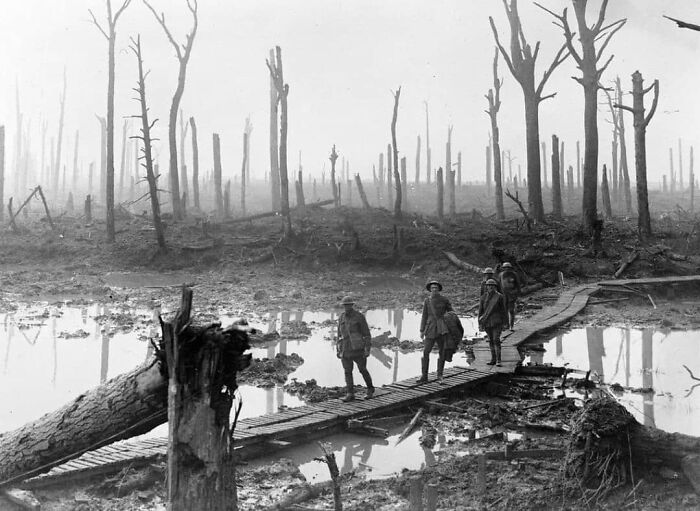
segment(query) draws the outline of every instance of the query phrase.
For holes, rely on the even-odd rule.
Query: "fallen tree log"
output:
[[[258,219],[281,215],[281,211],[272,211],[238,218],[228,220],[221,223],[225,224],[232,224],[246,222]],[[309,207],[318,207],[333,204],[334,200],[332,199],[311,203],[302,208],[298,206],[290,209],[291,212],[308,208]]]
[[[443,253],[451,263],[460,268],[476,273],[480,274],[483,272],[483,268],[463,261],[458,258],[452,253],[448,251],[443,251]]]
[[[605,397],[589,401],[572,419],[572,428],[566,463],[566,475],[578,479],[583,488],[594,488],[594,493],[588,499],[594,500],[604,497],[608,491],[620,485],[658,473],[659,466],[665,466],[685,475],[697,491],[700,487],[700,438],[676,433],[668,433],[658,429],[640,425],[624,407],[611,398]]]
[[[0,434],[0,487],[38,475],[85,453],[121,440],[142,434],[167,421],[167,403],[168,371],[162,340],[156,348],[155,354],[149,361],[82,394],[64,406],[14,430]],[[231,350],[239,351],[247,343],[247,333],[234,327],[223,330],[216,324],[208,326],[197,326],[189,323],[178,335],[185,342],[189,339],[228,337]],[[195,363],[200,355],[191,352],[191,362]],[[250,354],[241,357],[241,365],[245,363]],[[204,350],[207,342],[200,342]]]
[[[618,269],[613,276],[615,279],[619,278],[624,272],[638,257],[639,253],[635,251],[628,256],[626,261],[624,261]]]

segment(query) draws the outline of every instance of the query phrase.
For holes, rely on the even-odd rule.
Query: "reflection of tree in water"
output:
[[[588,347],[589,368],[592,372],[596,372],[600,377],[601,381],[604,381],[603,359],[605,356],[605,351],[603,339],[603,333],[602,329],[593,327],[587,327],[586,330],[587,343]]]
[[[394,321],[393,323],[396,328],[396,332],[395,336],[400,340],[402,339],[402,325],[404,317],[404,313],[403,309],[395,309],[394,312]]]
[[[557,335],[555,343],[556,351],[556,356],[559,357],[562,355],[563,351],[563,347],[562,343],[563,337],[560,333],[560,335]]]
[[[101,354],[100,377],[100,383],[104,383],[107,378],[109,363],[109,347],[110,337],[106,331],[108,328],[102,329],[96,321],[96,337],[101,339]],[[106,317],[111,313],[110,310],[103,306],[101,316]]]
[[[624,363],[625,367],[625,386],[629,386],[630,372],[629,364],[630,360],[630,351],[629,342],[630,338],[628,329],[620,329],[620,334],[619,348],[614,370],[611,381],[616,380],[619,372],[619,367],[624,355],[625,355]]]
[[[646,389],[653,389],[653,330],[645,328],[642,332],[642,387]],[[654,408],[654,392],[647,392],[643,394],[644,412],[644,426],[656,427],[655,423]]]

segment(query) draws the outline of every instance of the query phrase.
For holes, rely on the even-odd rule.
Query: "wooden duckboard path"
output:
[[[375,397],[368,401],[360,400],[346,403],[336,399],[289,409],[279,412],[240,420],[235,428],[234,441],[237,449],[256,446],[272,445],[274,441],[286,441],[306,436],[311,430],[315,436],[333,428],[344,427],[348,420],[379,415],[455,392],[487,381],[496,377],[498,373],[513,373],[522,360],[516,348],[537,333],[565,322],[577,314],[586,306],[589,296],[599,290],[598,284],[591,284],[564,291],[559,297],[556,303],[543,309],[535,315],[518,323],[516,331],[504,333],[502,344],[502,367],[485,365],[490,354],[487,350],[475,350],[476,359],[470,367],[456,366],[446,367],[444,374],[444,385],[440,385],[435,381],[437,373],[430,373],[428,383],[418,385],[415,377],[390,384],[377,389]],[[124,441],[86,453],[53,469],[47,473],[25,481],[23,486],[34,487],[52,484],[60,480],[78,478],[116,471],[128,465],[141,465],[167,454],[167,437]]]

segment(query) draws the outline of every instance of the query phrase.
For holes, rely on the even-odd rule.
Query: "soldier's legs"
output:
[[[496,361],[496,366],[501,366],[501,342],[500,338],[501,332],[501,327],[496,327],[492,329],[492,334],[493,344],[495,349]]]
[[[421,359],[421,376],[418,380],[419,383],[423,383],[428,381],[429,361],[429,357],[435,343],[435,339],[427,338],[427,336],[424,340],[424,345],[423,356]]]
[[[513,295],[507,297],[508,327],[512,330],[514,326],[515,318],[515,313],[517,298],[517,296]]]
[[[350,400],[354,399],[354,392],[353,367],[353,358],[343,357],[341,360],[344,371],[345,380],[346,384],[346,395],[345,400]]]
[[[438,363],[437,370],[437,379],[438,383],[443,384],[443,379],[442,381],[443,376],[445,361],[444,355],[445,341],[445,335],[442,335],[436,340],[438,345],[439,353]]]
[[[487,327],[485,330],[488,338],[491,355],[491,360],[486,365],[494,365],[496,362],[496,354],[495,345],[493,341],[493,330],[491,327]]]
[[[367,360],[364,356],[360,356],[354,359],[354,360],[357,365],[358,369],[364,380],[367,388],[367,394],[370,398],[374,392],[374,388],[371,376],[368,371],[366,365]]]

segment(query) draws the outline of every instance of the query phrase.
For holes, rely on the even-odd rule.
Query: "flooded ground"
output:
[[[544,351],[532,351],[525,362],[547,363],[586,371],[590,369],[593,378],[610,385],[614,395],[635,417],[640,423],[668,431],[700,436],[700,390],[684,366],[698,376],[700,372],[700,330],[676,331],[663,331],[650,329],[600,328],[588,327],[557,335],[543,344]]]

